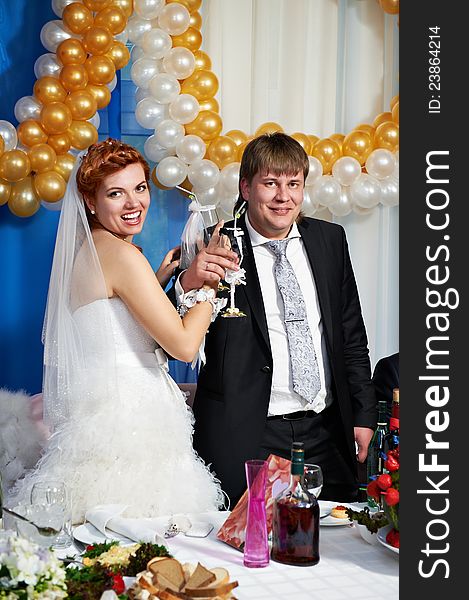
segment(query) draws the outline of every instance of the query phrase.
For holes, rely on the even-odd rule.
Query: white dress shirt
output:
[[[318,362],[321,387],[313,402],[309,404],[293,390],[293,385],[287,335],[284,322],[284,309],[282,297],[278,288],[274,272],[275,255],[265,244],[270,241],[253,229],[246,212],[246,224],[252,246],[263,299],[273,360],[273,372],[271,394],[268,412],[269,416],[291,413],[298,411],[311,409],[320,413],[332,400],[329,393],[330,387],[330,372],[326,349],[321,316],[313,274],[297,225],[294,223],[288,236],[292,240],[287,244],[286,255],[294,271],[305,300],[308,321]]]

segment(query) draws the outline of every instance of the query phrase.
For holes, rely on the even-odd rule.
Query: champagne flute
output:
[[[323,475],[321,467],[319,465],[306,463],[304,465],[304,483],[307,490],[311,493],[317,498],[320,494],[323,486]]]
[[[245,271],[241,267],[245,251],[244,236],[244,232],[240,227],[222,227],[220,230],[220,245],[231,250],[237,254],[239,258],[239,263],[240,269],[236,271],[230,269],[226,269],[225,274],[225,282],[229,284],[230,288],[230,305],[221,315],[221,317],[230,318],[243,317],[247,316],[240,309],[236,307],[234,298],[236,285],[245,284]]]

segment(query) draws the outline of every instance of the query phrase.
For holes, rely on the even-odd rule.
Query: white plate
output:
[[[320,516],[329,513],[331,509],[339,505],[355,509],[355,505],[342,502],[328,501],[322,500],[318,500],[320,508]],[[337,518],[330,515],[320,519],[320,526],[338,526],[351,525],[352,521],[347,518],[343,519]]]
[[[392,525],[386,525],[378,530],[377,534],[377,538],[380,543],[394,553],[399,554],[399,548],[392,546],[386,542],[386,536],[391,529],[392,529]]]
[[[73,536],[76,540],[85,544],[92,544],[103,543],[113,541],[119,541],[123,545],[130,545],[136,543],[128,538],[113,532],[109,531],[109,535],[105,536],[89,522],[87,522],[73,529]]]

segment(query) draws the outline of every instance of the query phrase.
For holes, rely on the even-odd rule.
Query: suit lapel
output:
[[[330,348],[332,348],[333,337],[332,332],[332,318],[327,268],[328,268],[328,258],[321,230],[316,220],[309,220],[303,219],[298,226],[311,266],[315,282],[321,314],[323,321],[324,330],[328,340]]]

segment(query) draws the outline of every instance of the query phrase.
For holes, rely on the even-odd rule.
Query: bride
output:
[[[10,496],[10,502],[28,503],[31,486],[38,480],[62,479],[71,491],[74,522],[82,521],[87,509],[99,504],[126,504],[126,516],[156,516],[218,509],[223,504],[223,493],[215,476],[192,448],[193,417],[182,393],[168,374],[166,354],[188,363],[196,355],[210,323],[216,316],[221,304],[215,293],[218,276],[206,272],[207,285],[182,296],[182,319],[162,290],[175,268],[174,252],[169,252],[156,275],[138,247],[131,243],[133,236],[142,230],[150,203],[149,168],[141,154],[132,147],[117,140],[109,139],[92,146],[78,157],[65,194],[57,236],[44,325],[44,420],[52,432],[38,465],[15,484]],[[234,253],[217,247],[221,266],[233,268]],[[209,243],[217,245],[218,227]]]

